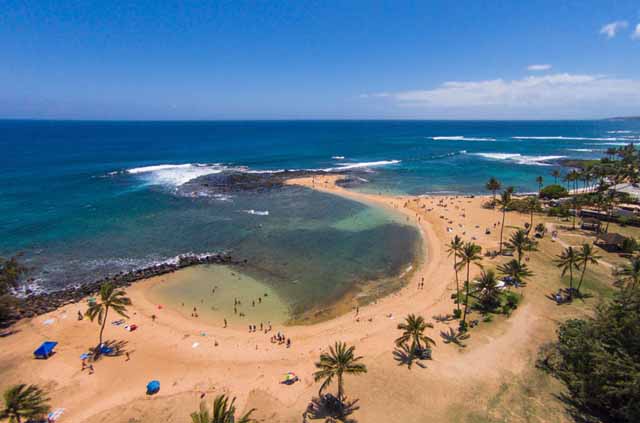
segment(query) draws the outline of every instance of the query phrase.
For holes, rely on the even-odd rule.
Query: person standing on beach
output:
[[[228,319],[224,318],[224,328],[227,328],[227,320]]]

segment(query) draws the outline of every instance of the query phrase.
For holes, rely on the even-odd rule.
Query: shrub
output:
[[[631,237],[626,237],[622,243],[621,248],[623,252],[631,254],[639,249],[639,246],[637,240]]]
[[[521,297],[521,296],[514,292],[508,291],[504,295],[504,302],[502,306],[502,313],[508,316],[510,316],[513,311],[518,307]]]
[[[548,210],[548,215],[550,216],[563,217],[569,217],[571,214],[568,208],[563,206],[560,206],[556,207],[550,207]]]
[[[595,318],[586,319],[571,319],[559,326],[557,342],[543,347],[539,352],[538,366],[554,375],[566,385],[570,402],[575,408],[575,412],[585,421],[587,416],[597,416],[599,421],[606,421],[628,423],[640,421],[640,329],[640,292],[639,288],[625,287],[617,292],[612,302],[596,308]]]
[[[550,185],[544,187],[540,192],[540,197],[546,199],[556,199],[568,196],[568,192],[563,186],[554,184]]]

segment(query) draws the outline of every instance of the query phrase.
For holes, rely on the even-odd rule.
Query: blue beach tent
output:
[[[152,395],[157,393],[160,389],[160,382],[156,380],[153,380],[147,384],[147,395]]]
[[[47,359],[50,355],[51,356],[55,347],[58,343],[54,341],[46,341],[41,344],[34,352],[34,356],[37,358]]]

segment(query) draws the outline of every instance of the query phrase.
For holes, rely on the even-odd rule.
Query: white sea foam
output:
[[[566,157],[564,156],[554,155],[546,156],[528,156],[515,153],[472,153],[472,154],[488,159],[495,160],[499,160],[512,161],[519,164],[526,165],[549,166],[547,162],[556,160]]]
[[[626,146],[635,141],[640,141],[640,140],[630,140],[627,142],[614,142],[594,143],[589,143],[588,145],[610,146]]]
[[[250,209],[251,210],[244,210],[242,211],[248,214],[262,216],[267,216],[269,215],[269,211],[262,211]]]
[[[580,148],[576,148],[574,149],[567,149],[568,151],[581,152],[590,152],[599,151],[601,150],[595,149]]]
[[[496,139],[494,138],[480,137],[475,137],[455,136],[437,136],[433,137],[429,137],[433,140],[438,141],[496,141]]]
[[[180,186],[195,178],[206,175],[218,173],[229,168],[219,164],[197,164],[165,164],[148,166],[129,169],[125,172],[135,175],[139,175],[144,178],[147,182],[154,184],[171,186],[175,187]]]
[[[626,139],[627,138],[611,137],[583,137],[561,136],[513,136],[512,139],[523,140],[573,140],[600,141],[617,141]]]
[[[392,165],[401,163],[401,160],[383,160],[385,161],[363,162],[347,164],[341,164],[337,167],[324,169],[321,170],[328,171],[340,171],[352,169],[376,167]]]
[[[343,160],[346,158],[343,156],[332,156],[332,159],[337,160]]]
[[[607,131],[607,133],[616,134],[628,134],[633,132],[629,130],[613,130],[611,131]]]

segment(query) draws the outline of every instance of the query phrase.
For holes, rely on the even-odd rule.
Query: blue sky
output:
[[[0,118],[112,119],[288,119],[362,118],[497,119],[596,118],[617,115],[640,114],[640,4],[637,0],[567,1],[354,1],[176,1],[0,0]]]

